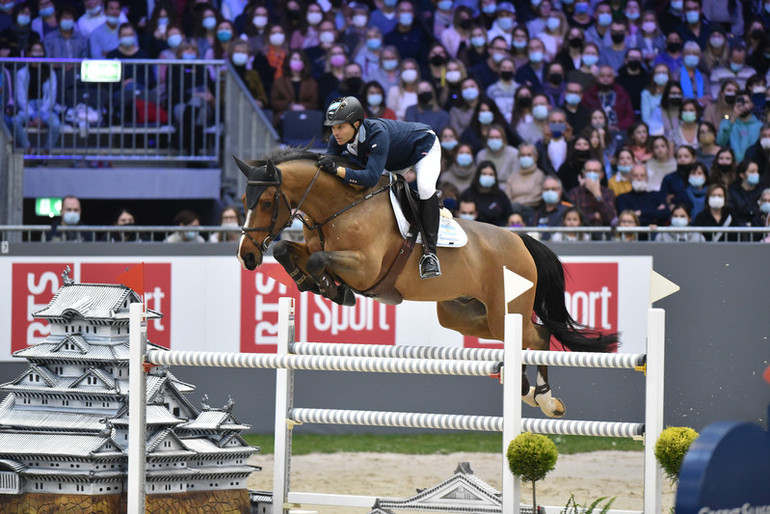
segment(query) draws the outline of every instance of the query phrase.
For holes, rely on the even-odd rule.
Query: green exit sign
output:
[[[120,60],[84,60],[81,64],[81,80],[84,82],[94,82],[107,83],[118,82],[121,80],[122,66]]]
[[[49,217],[52,218],[61,214],[62,198],[37,198],[35,201],[35,212],[37,216]]]

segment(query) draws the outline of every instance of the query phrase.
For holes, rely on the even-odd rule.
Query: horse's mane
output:
[[[289,146],[276,149],[270,152],[260,159],[249,161],[248,164],[259,167],[265,165],[269,159],[276,165],[284,162],[298,160],[309,160],[315,162],[325,154],[309,150],[305,147],[296,147]],[[334,160],[341,166],[356,169],[361,169],[361,165],[345,157],[335,155]]]

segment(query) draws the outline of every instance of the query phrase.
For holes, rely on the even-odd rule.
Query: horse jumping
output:
[[[618,334],[604,334],[580,325],[569,315],[564,302],[564,270],[557,256],[538,240],[485,223],[457,220],[468,236],[468,243],[461,248],[438,248],[443,275],[427,281],[419,280],[418,263],[421,252],[411,253],[399,275],[392,278],[392,292],[371,289],[384,282],[404,245],[388,196],[388,178],[384,176],[374,189],[356,189],[318,170],[318,153],[289,148],[277,151],[261,160],[246,163],[236,157],[236,163],[248,181],[243,201],[247,213],[237,255],[245,269],[254,270],[259,266],[269,246],[300,210],[303,214],[305,243],[279,241],[274,248],[274,256],[296,283],[300,291],[313,291],[343,305],[355,304],[354,292],[370,293],[377,300],[393,303],[401,300],[436,301],[439,324],[468,336],[503,340],[505,311],[502,273],[503,266],[534,283],[535,287],[508,303],[508,311],[523,314],[523,348],[549,350],[551,335],[572,351],[605,352],[614,350],[618,343]],[[527,404],[540,407],[547,416],[560,417],[566,412],[563,402],[551,395],[546,366],[538,366],[537,383],[533,388],[523,376],[522,397]],[[532,321],[533,310],[539,319],[539,324]]]

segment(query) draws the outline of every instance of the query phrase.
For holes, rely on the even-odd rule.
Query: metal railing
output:
[[[518,227],[507,229],[516,232],[526,233],[542,239],[542,234],[567,233],[586,234],[593,237],[585,242],[619,242],[623,236],[634,236],[634,241],[644,242],[655,241],[658,234],[696,234],[711,235],[722,234],[721,238],[713,242],[758,242],[770,236],[770,227],[606,227]],[[58,226],[54,231],[57,235],[56,241],[81,242],[95,241],[110,242],[165,242],[168,237],[175,233],[194,233],[202,236],[207,243],[212,234],[219,234],[219,240],[224,239],[224,234],[240,235],[241,229],[217,226],[117,226],[113,225],[101,226],[78,225],[80,226]],[[52,225],[0,225],[0,241],[33,242],[47,240],[46,235],[52,232]],[[302,240],[302,230],[288,228],[281,234],[286,239]],[[189,238],[185,242],[195,243],[197,238]]]
[[[131,59],[121,60],[120,82],[86,82],[81,75],[81,66],[85,59],[1,58],[0,65],[3,86],[1,99],[12,128],[14,153],[21,153],[25,160],[47,161],[52,159],[114,161],[125,160],[218,162],[220,158],[220,140],[223,124],[222,102],[227,74],[222,60],[183,60]]]

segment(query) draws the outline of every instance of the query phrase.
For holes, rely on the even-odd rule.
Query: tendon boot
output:
[[[428,200],[420,200],[420,214],[423,242],[423,255],[419,264],[420,279],[427,279],[441,276],[440,264],[436,254],[437,239],[440,219],[439,216],[439,200],[436,192]]]

